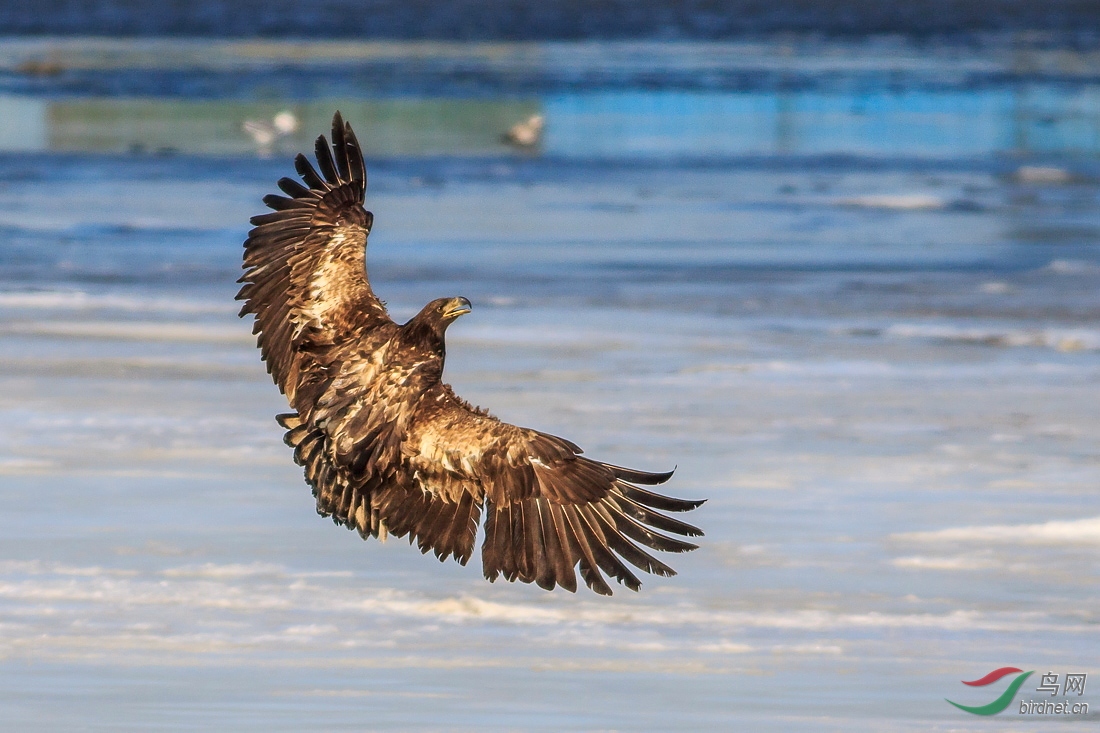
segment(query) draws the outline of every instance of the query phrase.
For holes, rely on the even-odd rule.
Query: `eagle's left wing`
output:
[[[321,135],[314,146],[319,173],[304,155],[298,155],[294,163],[303,183],[284,177],[277,184],[287,196],[267,195],[263,201],[273,212],[251,218],[254,225],[245,243],[243,285],[236,298],[246,301],[239,315],[255,314],[254,331],[269,371],[294,408],[304,415],[311,409],[320,387],[315,386],[332,376],[325,361],[327,350],[347,344],[363,349],[375,332],[395,327],[384,306],[371,289],[365,265],[365,251],[374,216],[364,209],[366,176],[362,150],[350,125],[337,112],[332,120],[332,145]],[[373,340],[384,341],[388,334]]]
[[[441,560],[451,554],[463,564],[471,554],[480,511],[484,506],[486,535],[482,551],[484,575],[491,581],[501,576],[510,581],[534,582],[547,590],[557,586],[576,591],[575,567],[588,586],[598,594],[612,594],[600,570],[635,591],[641,583],[624,562],[657,575],[675,575],[674,571],[638,546],[673,552],[693,550],[697,546],[655,530],[687,536],[702,536],[701,530],[656,511],[688,511],[704,503],[667,497],[637,486],[664,483],[672,473],[648,473],[594,461],[580,455],[582,449],[566,439],[504,423],[456,397],[447,385],[439,385],[420,402],[401,451],[405,457],[400,479],[379,492],[374,501],[379,515],[390,533],[416,540],[422,551],[434,550]]]

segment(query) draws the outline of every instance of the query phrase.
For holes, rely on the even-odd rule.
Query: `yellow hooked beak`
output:
[[[472,308],[470,301],[464,297],[459,297],[452,300],[447,310],[443,313],[443,317],[447,319],[453,319],[471,312]]]

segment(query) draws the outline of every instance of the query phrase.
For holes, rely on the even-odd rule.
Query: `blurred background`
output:
[[[986,730],[986,722],[943,701],[981,706],[1004,690],[962,686],[996,668],[1096,674],[1100,532],[1100,4],[1070,0],[953,1],[493,2],[169,2],[0,2],[0,625],[0,718],[10,730],[268,729],[273,730]],[[401,541],[367,543],[321,519],[272,417],[285,409],[233,300],[249,218],[340,109],[368,153],[371,280],[399,322],[444,294],[470,297],[475,313],[450,330],[447,377],[460,394],[507,420],[569,437],[598,459],[655,471],[679,466],[668,492],[710,501],[689,518],[708,532],[697,552],[668,559],[682,573],[606,599],[483,581],[477,557],[465,568],[424,557]],[[1088,715],[1058,717],[1060,729],[1095,729],[1100,699],[1087,685]],[[1008,708],[999,722],[1048,723]],[[1038,699],[1036,674],[1016,699]]]

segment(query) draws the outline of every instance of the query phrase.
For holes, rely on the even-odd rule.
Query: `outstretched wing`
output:
[[[287,177],[277,184],[287,196],[267,195],[263,202],[275,212],[252,217],[253,228],[245,243],[243,286],[236,298],[245,302],[239,315],[255,314],[254,332],[270,374],[294,407],[303,410],[296,396],[303,382],[320,379],[325,366],[318,363],[318,355],[327,347],[353,339],[361,340],[364,331],[392,322],[368,283],[364,252],[374,216],[363,208],[366,183],[365,168],[361,149],[352,130],[337,111],[333,119],[331,148],[323,135],[315,141],[319,173],[304,155],[298,154],[294,164],[305,185]]]
[[[442,560],[451,554],[463,564],[471,555],[479,514],[485,511],[485,539],[482,551],[484,575],[491,581],[501,576],[510,581],[534,582],[548,590],[557,586],[576,591],[575,567],[591,590],[604,595],[612,594],[601,570],[635,591],[642,585],[626,563],[658,575],[672,576],[676,572],[641,548],[683,553],[697,546],[661,532],[701,537],[701,530],[657,511],[688,511],[704,503],[667,497],[639,487],[667,482],[672,473],[647,473],[582,458],[580,448],[565,439],[504,423],[459,399],[446,385],[439,385],[421,401],[405,440],[403,480],[384,487],[372,503],[390,533],[415,539],[424,553],[431,549]]]

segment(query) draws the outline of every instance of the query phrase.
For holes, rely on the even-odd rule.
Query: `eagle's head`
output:
[[[437,305],[436,307],[442,319],[448,324],[463,315],[470,313],[472,310],[472,305],[468,299],[462,296],[448,299],[441,299],[432,302]]]
[[[441,337],[449,325],[459,317],[471,312],[472,308],[469,300],[464,297],[456,297],[452,298],[442,298],[431,301],[412,319],[404,326],[411,331],[427,330]]]

